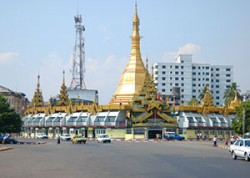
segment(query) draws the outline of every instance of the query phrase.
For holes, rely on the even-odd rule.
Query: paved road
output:
[[[249,177],[250,162],[246,162],[242,159],[236,160],[231,160],[229,152],[225,149],[212,147],[211,144],[191,142],[114,142],[110,144],[99,144],[91,140],[85,144],[71,144],[71,142],[61,142],[61,145],[56,144],[56,140],[48,140],[48,143],[37,145],[12,145],[14,149],[0,152],[0,177],[6,178],[10,177],[25,178],[47,177],[60,178],[80,177],[93,178],[128,178],[132,177],[139,178],[155,178],[166,177],[173,178],[177,177],[194,178],[209,178],[224,177],[228,178],[239,177]]]

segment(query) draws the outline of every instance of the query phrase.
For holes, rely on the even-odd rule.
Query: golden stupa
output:
[[[133,19],[133,29],[131,38],[132,40],[132,48],[130,54],[130,58],[128,63],[125,69],[120,78],[120,81],[117,89],[110,102],[110,104],[127,104],[133,100],[134,96],[138,94],[141,90],[144,83],[145,77],[147,73],[147,70],[144,65],[141,57],[140,46],[140,41],[141,37],[139,33],[139,27],[140,21],[138,17],[137,8],[137,4],[135,7],[135,13]]]

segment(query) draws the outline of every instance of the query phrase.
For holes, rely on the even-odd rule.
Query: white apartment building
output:
[[[204,64],[192,63],[192,55],[188,54],[180,54],[177,58],[175,63],[154,63],[154,81],[158,89],[158,93],[164,96],[164,95],[178,101],[183,104],[187,104],[188,101],[192,98],[198,98],[198,97],[206,85],[207,83],[213,96],[214,103],[217,107],[223,105],[224,101],[224,93],[227,88],[230,87],[233,81],[233,66],[227,65],[216,65]]]

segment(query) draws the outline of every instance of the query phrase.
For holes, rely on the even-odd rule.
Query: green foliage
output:
[[[206,85],[202,90],[198,97],[200,101],[202,101],[204,97],[208,86]]]
[[[241,99],[239,91],[237,87],[237,85],[234,81],[234,83],[232,83],[232,85],[225,91],[224,96],[225,101],[224,102],[225,106],[229,106],[232,100],[234,100],[235,96],[235,92],[237,94],[237,98],[240,99]]]
[[[195,98],[192,98],[192,99],[188,101],[188,105],[191,106],[195,106],[199,105],[199,101]]]
[[[250,100],[249,99],[248,101],[241,103],[240,107],[236,108],[236,117],[232,124],[232,128],[234,129],[236,133],[241,134],[243,133],[243,109],[245,112],[245,132],[250,132]]]
[[[13,109],[10,108],[10,106],[7,101],[4,97],[0,95],[0,132],[5,133],[16,133],[21,131],[22,123],[21,118],[20,120],[20,115],[16,113]]]

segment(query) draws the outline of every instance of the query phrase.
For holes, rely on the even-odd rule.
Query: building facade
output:
[[[13,108],[17,113],[22,114],[25,110],[29,102],[28,103],[28,99],[27,99],[25,94],[20,92],[15,92],[7,88],[0,85],[0,93],[8,102],[11,108]]]
[[[160,94],[171,98],[178,101],[182,104],[187,104],[190,99],[198,97],[206,85],[208,84],[213,97],[214,102],[216,106],[222,106],[224,103],[224,93],[227,88],[230,87],[233,81],[233,67],[229,65],[216,65],[193,63],[192,60],[192,55],[185,55],[183,54],[178,56],[175,63],[155,63],[153,67],[154,69],[154,80]]]

